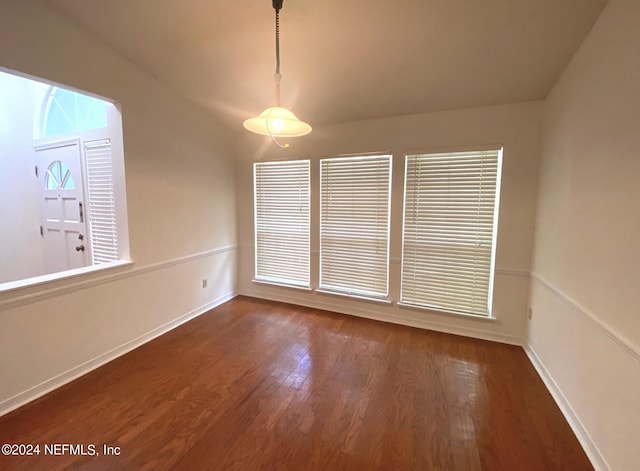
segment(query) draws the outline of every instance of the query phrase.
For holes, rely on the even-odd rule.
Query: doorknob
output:
[[[76,245],[75,250],[79,252],[81,251],[84,252],[85,248],[84,245],[79,245],[81,246],[77,246]]]

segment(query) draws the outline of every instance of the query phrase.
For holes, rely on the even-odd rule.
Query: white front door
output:
[[[42,230],[45,273],[53,273],[87,266],[90,259],[87,234],[84,199],[84,187],[81,160],[81,149],[79,139],[36,147],[37,172],[41,198]]]

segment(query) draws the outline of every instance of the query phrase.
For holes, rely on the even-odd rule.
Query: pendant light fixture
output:
[[[245,120],[243,124],[246,129],[250,131],[258,134],[270,136],[274,142],[282,147],[288,147],[288,144],[283,146],[276,139],[302,136],[310,133],[312,129],[310,125],[298,119],[295,114],[287,109],[280,106],[280,78],[281,80],[280,67],[279,34],[279,12],[283,4],[283,0],[272,0],[273,7],[275,11],[276,55],[275,88],[275,106],[268,108],[256,117]]]

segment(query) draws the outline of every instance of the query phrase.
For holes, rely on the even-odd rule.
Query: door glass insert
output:
[[[50,190],[63,189],[67,189],[71,190],[75,189],[75,185],[73,177],[67,165],[63,161],[55,160],[49,166],[45,178],[45,189]]]

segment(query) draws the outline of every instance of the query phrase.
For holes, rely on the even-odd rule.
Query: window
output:
[[[75,185],[73,177],[67,165],[63,162],[56,160],[51,163],[47,169],[45,177],[45,187],[47,190],[68,189],[75,189]]]
[[[114,183],[111,146],[109,138],[103,140],[84,142],[84,149],[87,178],[87,191],[89,226],[92,248],[91,252],[93,265],[109,262],[119,259]]]
[[[388,293],[388,265],[391,155],[374,155],[344,158],[321,159],[320,287],[324,289],[369,297],[386,297]]]
[[[480,151],[411,155],[406,155],[402,262],[401,303],[447,311],[486,316],[490,315],[502,150],[482,150]]]
[[[46,98],[46,104],[43,108],[44,114],[42,121],[42,137],[58,136],[93,129],[107,127],[107,114],[105,102],[90,96],[61,88],[51,87]]]
[[[297,161],[254,163],[255,256],[255,280],[306,287],[310,284],[310,163],[307,159]]]

